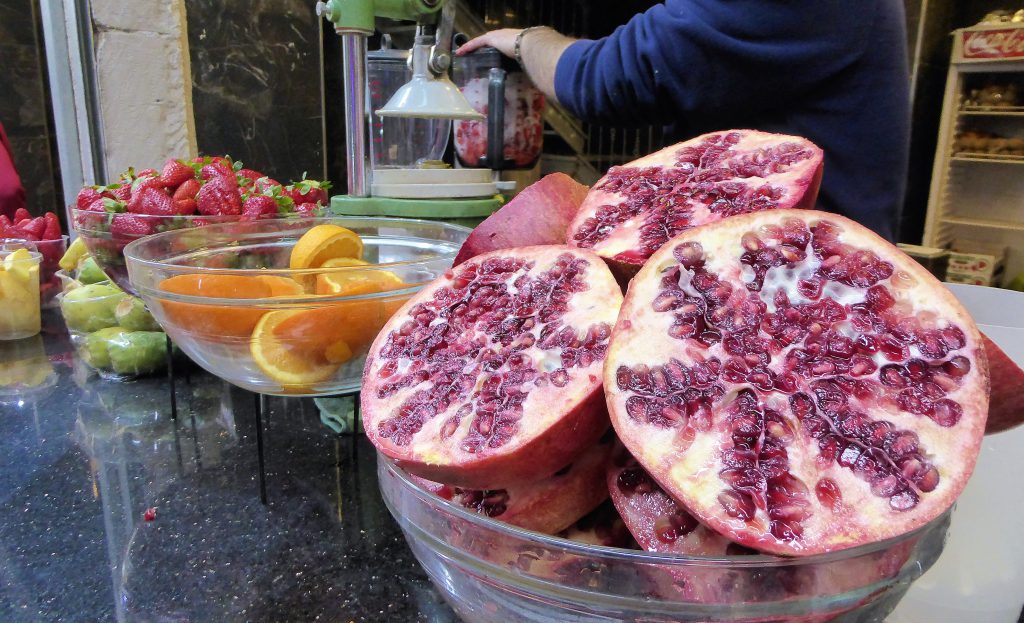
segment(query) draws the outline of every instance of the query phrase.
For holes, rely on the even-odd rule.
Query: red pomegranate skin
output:
[[[733,130],[707,134],[670,146],[625,165],[613,168],[592,187],[569,228],[567,244],[591,249],[607,261],[615,274],[624,282],[639,270],[643,263],[669,239],[684,231],[734,215],[777,208],[813,209],[820,185],[823,167],[823,151],[815,145],[800,137],[749,130]]]
[[[622,294],[603,261],[591,252],[560,245],[526,247],[487,253],[455,267],[420,291],[395,314],[371,345],[364,370],[361,403],[365,431],[372,444],[408,471],[426,479],[472,489],[500,489],[549,477],[589,448],[609,429],[600,379],[604,356]]]
[[[542,178],[537,182],[525,188],[507,203],[477,226],[460,249],[454,261],[455,267],[471,257],[495,250],[536,245],[563,244],[568,226],[576,214],[589,189],[563,173],[553,173]]]
[[[436,495],[487,517],[526,529],[549,534],[556,534],[567,529],[607,499],[609,493],[604,486],[608,460],[612,449],[612,435],[607,435],[608,439],[603,440],[590,448],[574,461],[551,476],[534,482],[497,490],[468,489],[412,477],[421,486]]]
[[[1024,422],[1024,371],[993,341],[987,335],[982,336],[990,368],[991,382],[991,389],[989,401],[989,412],[985,430],[986,434],[993,434],[1014,428]]]
[[[663,489],[703,523],[737,543],[764,552],[793,555],[828,552],[901,535],[932,520],[952,505],[973,470],[988,412],[989,376],[984,346],[974,322],[953,295],[909,257],[862,226],[839,216],[803,210],[776,210],[737,216],[678,235],[653,256],[631,283],[617,323],[605,368],[605,387],[612,422],[621,440]]]

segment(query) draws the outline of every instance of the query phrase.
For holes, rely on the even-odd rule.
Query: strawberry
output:
[[[30,220],[21,220],[13,229],[17,234],[15,237],[33,241],[37,241],[41,240],[46,228],[46,223],[44,217],[37,217]]]
[[[158,174],[156,170],[152,168],[147,168],[137,173],[136,178],[149,177],[158,177]]]
[[[208,219],[200,217],[196,217],[192,222],[194,227],[201,227],[206,226],[211,224],[211,221]]]
[[[266,194],[265,193],[275,188],[279,189],[283,188],[282,184],[270,177],[265,176],[257,179],[256,178],[254,187],[257,192]]]
[[[52,212],[48,212],[44,215],[45,225],[45,229],[43,235],[43,240],[56,240],[62,237],[62,232],[58,216]]]
[[[157,190],[166,195],[166,192],[160,179],[156,177],[140,177],[131,183],[131,196],[128,202],[128,211],[134,213],[151,214],[147,211],[148,207],[143,207],[142,203],[145,197],[150,197],[149,202],[157,201],[151,193],[145,192],[149,189]]]
[[[230,167],[220,163],[211,163],[203,166],[201,170],[201,177],[205,180],[210,180],[216,177],[230,177],[234,178],[234,172]]]
[[[79,192],[76,199],[76,208],[81,209],[87,209],[92,202],[101,197],[100,190],[104,187],[94,186],[84,186]]]
[[[124,182],[126,183],[113,184],[106,187],[108,190],[111,197],[119,201],[124,201],[126,202],[130,199],[132,191],[132,187],[130,182]]]
[[[31,214],[24,208],[18,208],[15,212],[13,221],[14,220],[15,224],[25,220],[32,220]]]
[[[295,212],[304,216],[318,216],[322,207],[312,202],[306,202],[296,205]]]
[[[328,196],[327,191],[331,186],[329,182],[306,179],[285,187],[284,193],[295,201],[296,205],[304,203],[319,203],[325,205],[328,203]]]
[[[12,221],[4,214],[0,214],[0,238],[4,238],[9,237],[6,232],[13,227]]]
[[[131,214],[115,214],[110,225],[110,233],[115,237],[128,237],[133,238],[148,235],[153,233],[153,229],[150,223],[139,216]]]
[[[237,173],[240,183],[247,185],[257,181],[258,180],[266,176],[264,174],[252,169],[242,168]],[[249,181],[247,184],[242,178]]]
[[[184,199],[194,199],[201,186],[200,182],[196,179],[192,178],[182,183],[173,193],[173,198],[177,201]]]
[[[190,198],[174,199],[175,211],[177,214],[185,216],[192,215],[196,212],[197,206],[196,199]]]
[[[255,220],[267,218],[273,218],[277,216],[279,212],[277,200],[271,196],[260,194],[254,194],[245,199],[242,209],[243,220]]]
[[[216,177],[206,182],[201,188],[196,196],[197,211],[205,215],[237,215],[241,213],[241,201],[237,191],[237,183],[233,175]]]
[[[128,206],[128,212],[156,216],[171,216],[177,214],[173,200],[163,187],[144,185],[137,192],[133,194],[132,199]]]
[[[162,172],[160,178],[164,186],[168,188],[176,188],[188,180],[195,180],[196,173],[192,166],[176,159],[170,159],[165,164]]]

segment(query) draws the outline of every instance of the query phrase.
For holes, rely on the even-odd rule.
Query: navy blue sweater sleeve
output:
[[[669,124],[680,120],[675,116],[691,111],[715,111],[719,114],[741,113],[748,115],[782,107],[858,60],[874,15],[871,2],[857,4],[832,0],[668,0],[633,18],[607,38],[575,42],[562,55],[556,69],[555,84],[557,99],[577,116],[592,121],[606,121],[618,124]]]

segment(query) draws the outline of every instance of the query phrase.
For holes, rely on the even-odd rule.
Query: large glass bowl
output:
[[[72,208],[72,222],[78,236],[82,238],[90,254],[107,276],[125,291],[135,294],[129,279],[123,252],[126,245],[150,234],[174,230],[191,229],[212,224],[239,222],[242,216],[236,215],[209,216],[200,214],[184,216],[162,216],[128,213],[117,214]],[[112,219],[123,215],[138,223],[135,233],[115,233],[111,231]]]
[[[882,622],[914,580],[933,564],[944,546],[950,512],[915,531],[890,540],[823,555],[795,558],[769,556],[691,557],[589,545],[520,529],[466,510],[423,490],[386,457],[379,456],[378,473],[382,495],[417,559],[455,611],[468,623],[573,622],[602,621],[673,622],[816,623],[826,621],[849,623]]]
[[[328,395],[358,390],[368,346],[390,316],[419,289],[448,270],[470,229],[448,223],[391,218],[329,217],[238,222],[155,234],[129,244],[124,251],[131,283],[153,315],[178,347],[204,369],[246,390],[273,395]],[[356,232],[363,240],[366,265],[323,269],[288,269],[289,258],[296,241],[314,225],[333,223]],[[238,295],[215,297],[170,292],[162,284],[172,278],[249,284],[252,279],[271,280],[274,293],[246,299]],[[321,279],[341,281],[370,275],[392,279],[389,290],[350,295],[312,294],[310,285]],[[296,294],[296,283],[307,289]]]

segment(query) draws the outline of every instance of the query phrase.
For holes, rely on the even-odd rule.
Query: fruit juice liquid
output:
[[[517,168],[528,168],[538,159],[543,146],[543,126],[542,115],[545,103],[544,96],[522,73],[511,73],[507,75],[505,87],[504,144],[503,155],[506,160],[511,160]],[[487,125],[485,121],[455,121],[455,146],[459,157],[464,166],[480,166],[480,162],[487,152]],[[471,79],[460,89],[476,111],[486,114],[488,98],[488,79],[484,77]]]
[[[0,340],[13,340],[33,336],[41,331],[39,270],[41,258],[41,254],[24,250],[11,251],[7,250],[0,250]]]

